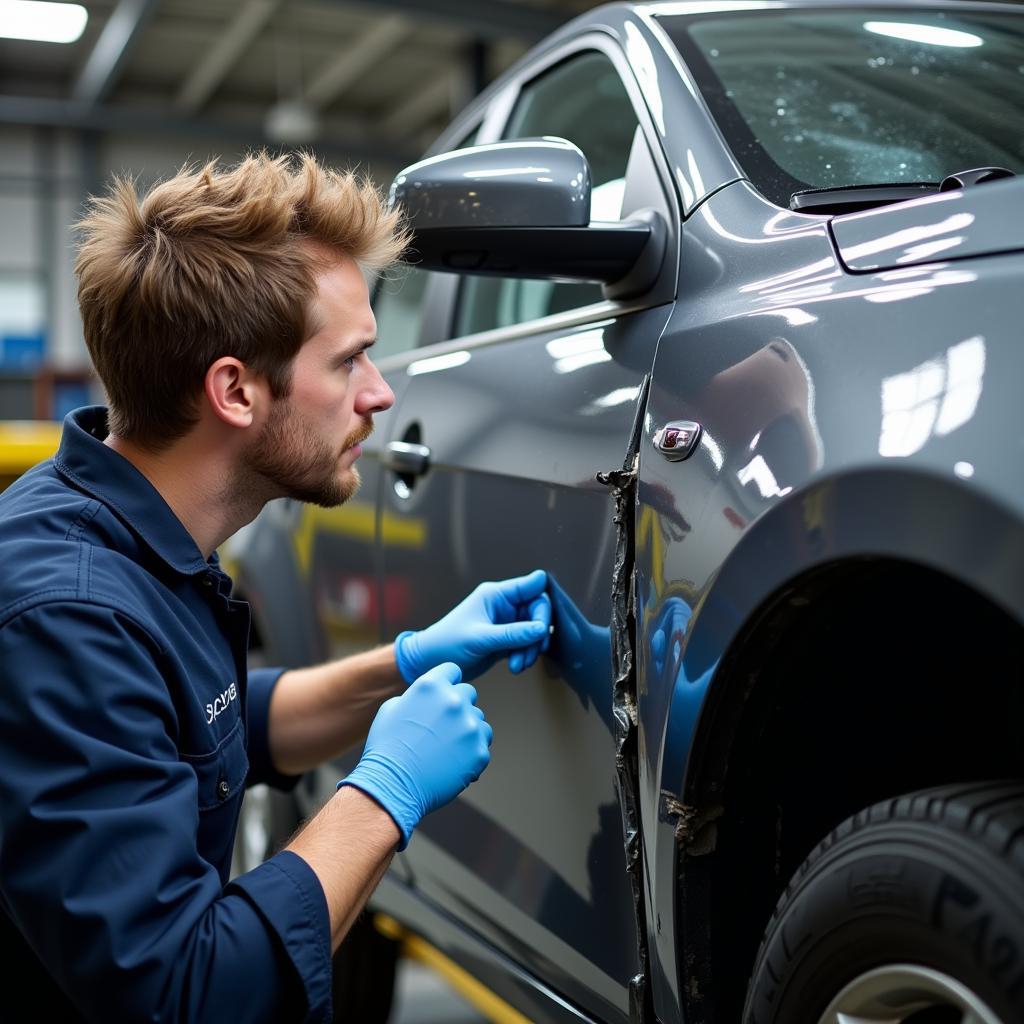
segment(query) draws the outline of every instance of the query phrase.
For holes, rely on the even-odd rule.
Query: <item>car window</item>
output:
[[[523,89],[501,138],[506,139],[545,136],[564,137],[582,149],[590,165],[593,185],[591,220],[616,220],[620,218],[626,168],[638,122],[623,83],[609,58],[598,52],[586,52],[551,69]],[[596,284],[466,276],[461,285],[456,317],[456,333],[462,335],[509,325],[602,301],[601,285]]]
[[[373,356],[375,360],[414,348],[418,344],[423,312],[423,306],[427,284],[432,272],[419,270],[413,266],[404,265],[386,272],[378,282],[374,306],[374,311],[377,324],[377,343],[374,347]]]
[[[685,59],[739,163],[764,196],[785,207],[794,191],[856,184],[938,182],[951,173],[990,164],[1024,172],[1024,16],[964,8],[916,6],[896,9],[773,10],[701,17],[664,17],[660,21]]]
[[[415,348],[419,343],[428,284],[436,272],[422,270],[412,265],[401,265],[386,272],[375,284],[373,308],[377,324],[377,343],[373,349],[374,360]],[[480,130],[478,126],[453,148],[466,148],[475,144]]]

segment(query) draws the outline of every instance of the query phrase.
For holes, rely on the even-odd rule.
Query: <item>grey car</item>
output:
[[[521,675],[498,665],[477,683],[495,738],[489,771],[457,801],[427,818],[374,897],[374,906],[425,938],[531,1022],[831,1024],[1011,1024],[1024,1020],[1024,411],[1024,180],[1024,14],[1010,4],[696,1],[603,7],[567,24],[486,91],[392,187],[416,231],[413,266],[377,285],[378,363],[398,398],[363,449],[359,497],[335,511],[274,502],[226,553],[258,624],[254,656],[296,666],[385,640],[434,620],[482,580],[548,570],[556,627],[549,650]],[[245,814],[243,863],[258,859],[333,790],[342,762],[307,778],[291,796],[258,794]],[[357,1021],[386,1017],[352,985],[338,998]]]

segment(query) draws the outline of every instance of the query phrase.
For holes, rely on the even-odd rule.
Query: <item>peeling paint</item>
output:
[[[630,720],[631,726],[638,727],[638,711],[636,699],[632,693],[626,692],[624,696],[624,705]]]
[[[648,374],[644,379],[638,398],[637,411],[622,468],[599,473],[597,479],[612,491],[615,501],[616,546],[612,586],[612,620],[611,624],[613,683],[612,705],[615,745],[616,787],[623,825],[623,838],[627,869],[630,879],[636,925],[639,972],[629,981],[630,1024],[653,1024],[654,1018],[648,981],[648,954],[643,872],[642,841],[639,820],[639,777],[637,687],[634,654],[636,639],[636,621],[634,601],[635,519],[640,442],[650,380]]]
[[[670,792],[663,790],[661,794],[661,807],[662,809],[661,820],[667,821],[672,817],[678,817],[691,816],[696,814],[696,809],[690,807],[679,800]]]
[[[690,857],[703,856],[714,852],[717,844],[717,821],[725,811],[721,805],[712,805],[702,810],[684,803],[667,791],[662,791],[659,812],[660,820],[671,823],[675,819],[674,836],[683,853]]]

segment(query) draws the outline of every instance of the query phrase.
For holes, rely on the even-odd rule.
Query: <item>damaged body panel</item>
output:
[[[635,911],[638,948],[638,972],[630,981],[630,1024],[652,1024],[652,1013],[647,974],[648,969],[643,840],[640,821],[640,791],[638,747],[637,682],[635,665],[636,623],[634,596],[635,526],[636,490],[639,460],[638,448],[642,431],[642,415],[646,407],[650,378],[646,377],[640,392],[635,420],[622,468],[598,474],[599,481],[611,489],[615,500],[616,547],[612,591],[611,649],[613,679],[612,701],[618,798],[622,819],[624,849]]]

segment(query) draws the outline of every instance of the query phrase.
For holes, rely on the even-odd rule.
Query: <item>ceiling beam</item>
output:
[[[136,109],[72,101],[0,95],[0,124],[46,126],[84,130],[101,134],[127,134],[154,137],[179,137],[190,141],[209,140],[225,147],[265,147],[280,152],[282,147],[267,136],[264,129],[264,115],[261,110],[250,117],[236,116],[226,119],[180,115],[160,108]],[[321,154],[361,161],[368,160],[404,166],[421,155],[410,145],[377,143],[368,126],[353,125],[348,131],[337,130],[332,122],[321,139],[311,147]]]
[[[464,34],[489,40],[516,37],[529,42],[536,42],[567,22],[574,14],[570,12],[559,13],[519,4],[508,0],[482,0],[470,4],[463,0],[332,0],[343,6],[366,6],[378,13],[388,11],[411,14],[419,21],[431,21],[455,28]]]
[[[414,24],[400,15],[393,14],[378,23],[340,50],[319,72],[306,89],[304,99],[307,106],[320,110],[335,101],[358,80],[372,71],[379,62],[391,52],[413,32]]]
[[[113,88],[123,69],[131,49],[158,6],[159,0],[119,0],[103,27],[72,89],[73,100],[89,103],[97,103],[105,99]]]
[[[239,8],[226,28],[218,34],[215,42],[184,81],[174,101],[176,109],[183,113],[194,114],[205,105],[229,72],[265,26],[279,5],[279,0],[249,0]]]
[[[411,98],[388,114],[381,126],[386,136],[393,138],[408,137],[423,128],[424,124],[439,112],[443,112],[447,118],[452,112],[453,100],[462,83],[452,71],[440,73],[432,84],[414,94]]]

